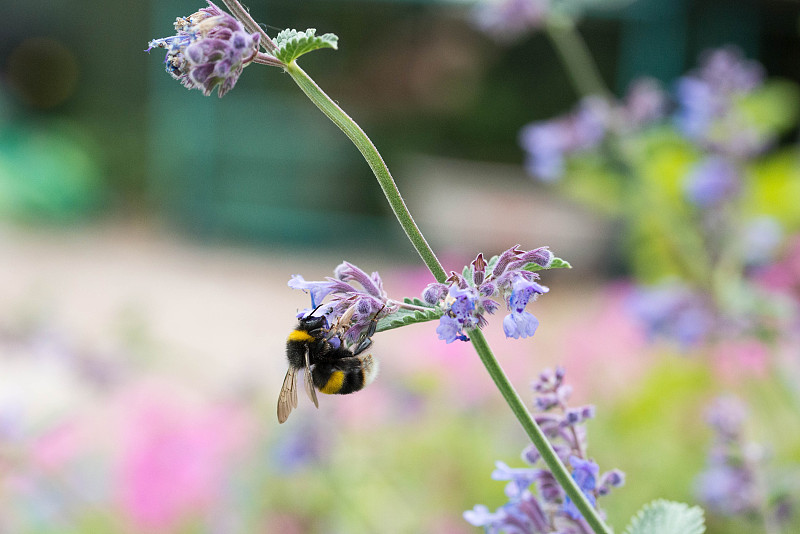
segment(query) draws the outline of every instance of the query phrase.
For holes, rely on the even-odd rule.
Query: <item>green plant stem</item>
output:
[[[245,7],[241,3],[236,0],[223,0],[223,2],[230,11],[244,26],[250,32],[258,33],[260,37],[260,44],[268,53],[272,54],[277,47],[272,39],[268,35],[264,29],[256,22]]]
[[[545,33],[554,45],[556,51],[570,78],[577,93],[582,97],[597,95],[607,97],[611,97],[611,92],[604,82],[585,42],[576,29],[573,21],[567,17],[561,17],[552,15],[545,25]]]
[[[445,271],[412,218],[386,165],[372,142],[363,131],[336,103],[332,101],[296,63],[292,62],[284,68],[303,91],[322,112],[347,135],[363,155],[376,177],[395,215],[415,248],[438,282],[444,282],[447,276]],[[472,330],[470,336],[474,347],[485,367],[506,401],[558,482],[576,506],[596,534],[611,534],[611,530],[605,525],[560,460],[540,428],[529,413],[519,395],[513,387],[492,352],[480,330]]]
[[[596,534],[611,534],[611,530],[602,520],[596,510],[589,502],[557,455],[541,429],[534,420],[517,392],[513,387],[505,373],[495,357],[481,331],[476,329],[469,332],[469,336],[476,351],[491,377],[507,403],[558,482],[576,506]]]
[[[356,146],[366,160],[377,179],[398,221],[424,262],[438,282],[444,282],[447,277],[446,272],[414,221],[386,165],[375,146],[359,126],[293,61],[284,68],[296,83],[318,108],[335,124],[339,127]]]

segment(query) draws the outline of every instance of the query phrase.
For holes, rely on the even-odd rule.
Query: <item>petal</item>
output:
[[[505,317],[503,321],[503,326],[506,337],[510,337],[515,339],[533,336],[538,327],[539,321],[532,314],[523,311],[522,313],[513,312]]]

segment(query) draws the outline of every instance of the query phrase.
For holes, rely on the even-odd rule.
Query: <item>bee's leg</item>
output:
[[[371,337],[375,334],[377,328],[378,316],[385,307],[385,304],[375,315],[368,326],[367,331],[360,336],[359,342],[353,351],[355,355],[357,355],[365,351],[372,343]]]
[[[353,350],[353,354],[357,356],[366,350],[371,346],[372,342],[371,338],[367,335]]]

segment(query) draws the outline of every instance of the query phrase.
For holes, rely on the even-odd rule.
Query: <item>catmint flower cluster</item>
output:
[[[647,336],[651,341],[660,338],[676,341],[681,347],[686,349],[698,346],[707,341],[716,327],[715,312],[708,299],[703,295],[678,282],[667,282],[654,286],[638,286],[629,298],[630,309],[635,317],[641,322]]]
[[[622,102],[616,102],[597,96],[586,97],[579,102],[575,110],[564,116],[549,120],[530,123],[522,128],[519,135],[519,142],[526,154],[526,168],[531,175],[543,181],[556,181],[564,175],[566,159],[573,155],[599,147],[610,131],[620,135],[631,133],[664,117],[667,104],[666,94],[655,80],[645,78],[632,84]]]
[[[522,452],[522,458],[530,467],[512,468],[502,462],[497,462],[491,479],[508,481],[505,492],[510,501],[493,512],[483,505],[478,505],[464,513],[464,519],[474,526],[484,527],[487,533],[507,532],[517,534],[580,534],[591,531],[575,505],[565,494],[550,471],[545,468],[536,467],[541,459],[537,450],[531,445]],[[597,498],[624,484],[624,473],[615,469],[600,475],[599,465],[586,457],[586,435],[584,423],[595,416],[595,406],[569,407],[567,403],[572,388],[564,383],[565,371],[560,367],[554,370],[546,369],[532,385],[535,392],[534,407],[537,413],[535,419],[547,436],[562,461],[571,468],[571,475],[592,505],[596,505]]]
[[[221,10],[209,0],[208,6],[189,16],[177,18],[175,24],[176,35],[150,41],[148,51],[156,47],[168,49],[165,60],[166,71],[173,77],[189,89],[198,89],[207,97],[217,88],[219,98],[233,88],[244,68],[254,60],[258,51],[260,38],[258,33],[249,34],[235,17]]]
[[[676,85],[676,98],[678,105],[675,121],[680,130],[689,138],[717,152],[733,157],[744,158],[756,155],[769,146],[773,140],[770,134],[758,128],[737,106],[743,98],[763,86],[764,70],[759,63],[744,59],[740,50],[733,46],[709,51],[702,56],[698,68],[679,79]]]
[[[757,468],[763,459],[763,449],[755,444],[745,442],[743,428],[746,418],[746,410],[744,405],[737,397],[725,396],[716,399],[710,406],[706,415],[707,422],[714,432],[713,442],[709,451],[706,468],[696,479],[695,488],[698,499],[712,512],[727,516],[754,513],[760,510],[763,499],[759,490]]]
[[[538,327],[538,319],[524,309],[530,301],[550,290],[538,283],[539,275],[528,268],[533,265],[540,269],[549,267],[553,260],[553,254],[545,247],[527,251],[520,250],[517,245],[501,254],[489,264],[480,253],[462,275],[452,271],[446,283],[430,283],[423,292],[423,300],[429,304],[438,306],[444,310],[437,328],[438,337],[448,344],[456,340],[468,341],[467,332],[484,326],[487,322],[485,315],[494,313],[500,305],[492,298],[499,298],[505,301],[510,312],[503,320],[503,328],[506,336],[517,339],[532,336]]]
[[[721,205],[726,201],[734,198],[741,190],[743,181],[742,170],[735,162],[728,158],[718,155],[711,155],[695,163],[686,177],[684,184],[687,199],[699,208],[708,209]]]
[[[374,272],[370,275],[351,263],[345,261],[335,268],[333,277],[327,277],[322,281],[306,281],[300,274],[293,275],[288,283],[289,287],[311,293],[311,308],[303,311],[298,316],[304,316],[320,307],[329,324],[337,323],[349,325],[344,334],[344,340],[355,342],[379,312],[388,315],[397,309],[397,304],[389,299],[383,288],[383,283],[378,273]],[[326,305],[322,306],[323,300],[330,295],[330,299]],[[353,285],[354,281],[358,286]]]

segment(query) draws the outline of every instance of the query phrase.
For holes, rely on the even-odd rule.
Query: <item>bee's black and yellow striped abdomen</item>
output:
[[[371,355],[352,356],[352,352],[344,351],[333,351],[325,356],[331,357],[342,356],[333,360],[317,362],[312,371],[314,385],[322,394],[348,394],[359,391],[371,383],[377,373],[377,364]]]

